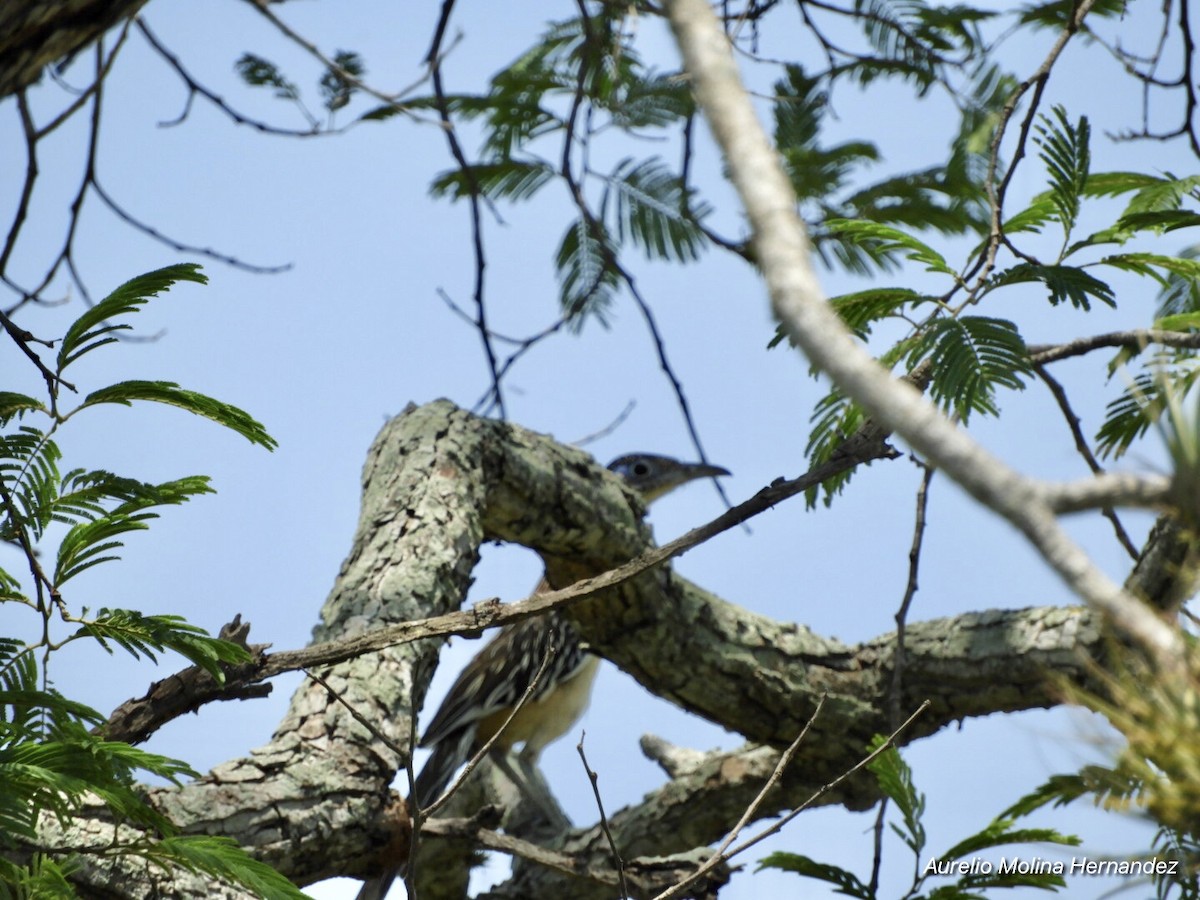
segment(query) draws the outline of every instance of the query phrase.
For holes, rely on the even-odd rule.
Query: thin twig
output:
[[[571,442],[571,446],[585,447],[594,442],[608,436],[621,426],[636,407],[636,400],[631,399],[616,417],[608,424],[599,430]]]
[[[588,762],[584,748],[586,731],[583,731],[576,748],[592,788],[599,815],[599,822],[602,830],[608,842],[618,877],[619,886],[621,891],[621,900],[631,897],[626,879],[624,862],[621,856],[609,826],[598,785],[598,776],[591,768]]]
[[[495,350],[487,323],[487,312],[485,300],[485,276],[486,266],[481,209],[482,189],[461,148],[450,113],[441,73],[442,52],[441,45],[456,0],[444,0],[432,43],[426,57],[432,79],[437,109],[449,149],[458,167],[468,192],[474,262],[474,278],[473,297],[476,309],[474,324],[480,337],[492,382],[491,388],[500,419],[506,419],[507,415]]]
[[[137,16],[135,23],[143,37],[183,82],[188,92],[183,112],[173,120],[159,123],[160,127],[172,127],[180,125],[187,119],[191,109],[193,97],[199,95],[207,100],[235,124],[250,127],[262,133],[279,136],[301,138],[324,137],[344,133],[357,122],[338,128],[322,128],[294,129],[275,126],[238,112],[222,97],[206,87],[186,70],[181,60],[166,47],[153,33],[142,16]]]
[[[889,723],[894,728],[900,721],[906,651],[905,639],[908,613],[918,588],[918,577],[921,553],[927,520],[928,491],[936,470],[930,465],[914,460],[923,470],[923,476],[917,491],[915,516],[912,541],[909,552],[908,576],[902,601],[895,615],[897,627],[891,685],[889,691]],[[880,799],[873,829],[873,853],[872,872],[869,884],[873,894],[878,887],[882,864],[882,842],[889,799],[885,796]]]
[[[403,748],[380,731],[367,717],[362,714],[335,689],[328,682],[324,677],[309,669],[302,669],[303,674],[317,683],[324,688],[331,698],[343,705],[348,711],[354,720],[365,727],[373,737],[381,742],[400,757],[404,757],[405,753]]]
[[[278,274],[291,270],[293,265],[289,263],[274,265],[262,265],[245,262],[237,258],[213,249],[184,243],[163,233],[153,226],[135,217],[120,205],[103,187],[94,173],[90,184],[99,198],[116,216],[149,237],[179,252],[204,256],[243,271],[255,274]]]
[[[894,729],[883,743],[837,777],[812,793],[808,799],[775,822],[741,844],[707,861],[702,869],[733,858],[783,829],[789,823],[823,796],[865,767],[885,751],[894,747],[896,738],[920,715],[931,706],[931,701],[925,700],[898,728]],[[686,880],[653,897],[653,900],[667,900],[678,895],[692,881]]]
[[[1116,332],[1080,338],[1062,344],[1048,345],[1028,345],[1027,351],[1032,362],[1042,365],[1071,357],[1080,356],[1097,349],[1110,347],[1131,349],[1139,352],[1152,344],[1185,349],[1200,349],[1200,334],[1188,332],[1178,332],[1155,329],[1138,329]]]
[[[707,874],[729,858],[726,854],[729,848],[748,824],[754,820],[768,793],[779,783],[785,771],[823,709],[828,694],[824,691],[819,698],[813,711],[798,735],[780,757],[775,767],[759,792],[746,808],[738,821],[729,832],[712,856],[692,874],[674,885],[662,897],[673,896]]]
[[[1055,399],[1072,434],[1077,449],[1093,473],[1099,475],[1105,471],[1097,461],[1082,431],[1080,420],[1073,410],[1066,392],[1058,381],[1050,375],[1045,366],[1039,363],[1034,363],[1034,370],[1040,379],[1047,385]],[[1101,513],[1110,520],[1118,541],[1134,561],[1138,560],[1139,552],[1124,528],[1114,508],[1110,505],[1101,507]]]

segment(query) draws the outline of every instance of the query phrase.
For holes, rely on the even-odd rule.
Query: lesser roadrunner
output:
[[[570,621],[557,611],[504,627],[468,664],[460,674],[427,727],[419,745],[433,750],[416,780],[414,799],[422,809],[433,803],[446,788],[455,772],[498,732],[536,676],[550,647],[556,648],[533,693],[492,745],[492,754],[503,770],[524,790],[536,790],[533,769],[543,748],[567,732],[585,712],[600,659],[587,652]],[[686,483],[701,478],[730,474],[726,469],[704,463],[686,463],[654,454],[630,454],[615,459],[608,468],[622,478],[648,504]],[[364,885],[357,900],[380,900],[396,875],[395,870]],[[518,780],[507,764],[507,756],[515,744],[524,744],[517,759],[524,775]],[[549,817],[558,807],[535,794],[533,798]],[[544,579],[537,590],[549,589]]]

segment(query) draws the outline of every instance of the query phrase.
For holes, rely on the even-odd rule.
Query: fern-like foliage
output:
[[[709,211],[707,204],[694,205],[689,203],[687,190],[679,178],[660,159],[652,158],[638,162],[630,157],[618,163],[609,177],[600,209],[602,218],[614,225],[610,229],[622,243],[628,238],[644,250],[648,257],[683,262],[697,259],[705,242],[699,223]]]
[[[1159,421],[1168,404],[1170,394],[1185,396],[1195,384],[1200,373],[1200,363],[1190,354],[1157,354],[1147,369],[1134,376],[1119,396],[1108,404],[1104,421],[1097,433],[1097,454],[1103,458],[1120,459],[1136,439],[1144,435],[1149,428]]]
[[[125,824],[105,853],[144,856],[159,865],[204,873],[269,897],[301,897],[295,888],[228,842],[174,835],[173,824],[149,804],[134,779],[146,774],[176,782],[196,774],[187,764],[102,737],[103,715],[51,689],[48,669],[59,649],[73,641],[92,640],[111,653],[120,650],[155,661],[165,651],[174,651],[221,680],[225,666],[247,660],[246,649],[210,635],[178,616],[105,608],[92,615],[71,596],[79,576],[98,564],[115,560],[129,533],[146,529],[160,509],[213,491],[206,476],[189,476],[152,484],[104,470],[65,467],[60,443],[75,415],[86,409],[144,401],[164,403],[219,423],[269,450],[276,445],[260,423],[239,408],[167,381],[129,380],[93,390],[71,410],[61,410],[60,381],[49,377],[46,401],[13,392],[0,393],[0,537],[24,553],[32,584],[26,587],[14,574],[0,570],[0,604],[41,618],[30,632],[43,635],[36,644],[0,635],[0,850],[13,852],[0,854],[0,896],[71,896],[72,855],[66,851],[29,856],[28,849],[44,845],[38,824],[50,815],[66,823],[99,800],[112,818]],[[131,327],[125,319],[178,281],[205,282],[197,266],[179,264],[132,279],[80,315],[66,330],[48,370],[57,377],[85,355],[114,343],[118,333]]]
[[[994,416],[999,414],[995,393],[998,386],[1020,391],[1024,386],[1024,379],[1031,371],[1024,342],[1014,324],[1006,320],[975,316],[937,318],[911,342],[907,359],[910,366],[928,357],[934,365],[930,389],[935,401],[967,421],[972,411]]]
[[[121,285],[104,299],[84,312],[68,329],[61,341],[57,361],[60,374],[72,363],[92,350],[115,341],[117,332],[133,328],[129,323],[118,323],[113,320],[137,311],[154,297],[182,280],[205,285],[207,281],[197,264],[179,264],[139,276]]]
[[[276,98],[295,101],[300,95],[299,89],[294,82],[287,78],[276,64],[264,58],[251,53],[246,53],[235,62],[235,70],[245,83],[250,86],[272,88]]]
[[[100,404],[114,403],[129,406],[135,401],[149,401],[173,406],[221,424],[243,436],[252,443],[271,449],[277,446],[276,442],[267,432],[264,426],[247,413],[237,407],[196,392],[184,389],[172,382],[139,380],[117,383],[90,393],[80,405],[79,410]]]
[[[818,402],[811,418],[812,426],[805,452],[814,466],[827,461],[845,438],[853,434],[866,420],[866,413],[860,405],[844,395],[840,390],[834,388]],[[818,497],[822,497],[826,506],[830,505],[834,497],[841,492],[850,481],[854,470],[848,470],[826,480],[818,487],[810,488],[806,493],[807,504],[810,509],[816,504]]]
[[[223,677],[221,663],[237,664],[249,658],[245,649],[236,644],[209,636],[204,630],[187,622],[183,617],[172,615],[145,615],[134,610],[101,609],[95,617],[82,620],[78,631],[70,639],[90,637],[111,653],[114,643],[135,657],[144,656],[156,661],[156,654],[168,649],[173,650],[212,674],[219,680]]]
[[[1051,186],[1050,195],[1055,212],[1055,218],[1063,228],[1065,247],[1079,217],[1081,197],[1085,190],[1090,171],[1090,129],[1086,117],[1082,117],[1076,126],[1072,126],[1063,107],[1054,106],[1050,116],[1041,116],[1035,130],[1034,143],[1040,147],[1040,156],[1047,170]]]
[[[943,874],[931,871],[927,865],[927,836],[923,821],[926,810],[926,796],[917,789],[911,769],[894,747],[877,755],[868,766],[882,794],[892,803],[899,814],[899,821],[888,822],[890,828],[913,858],[914,882],[907,896],[964,900],[985,896],[984,891],[1002,888],[1032,887],[1054,891],[1066,886],[1063,875],[1050,871],[1009,871],[999,866],[980,867],[964,865],[962,870]],[[1080,843],[1078,838],[1051,829],[1018,827],[1016,820],[1020,816],[1009,811],[994,819],[979,831],[960,840],[932,858],[944,864],[973,858],[983,850],[1041,843],[1074,846]],[[791,852],[774,852],[759,862],[759,869],[776,869],[791,872],[832,885],[837,893],[866,900],[879,900],[879,889],[846,869]],[[883,738],[877,736],[871,749],[882,746]]]
[[[474,190],[493,200],[505,199],[514,201],[527,200],[543,188],[555,175],[554,169],[545,161],[536,159],[531,160],[499,158],[491,161],[470,165],[464,169],[450,170],[437,176],[432,183],[430,189],[432,196],[459,199],[471,196]]]
[[[612,263],[615,258],[616,250],[601,222],[581,218],[568,228],[560,245],[555,261],[561,285],[560,299],[563,311],[575,327],[579,328],[590,315],[605,325],[619,281],[618,275]]]
[[[1116,307],[1116,298],[1111,286],[1080,267],[1067,265],[1048,265],[1020,262],[992,276],[985,288],[984,293],[1000,287],[1023,283],[1040,282],[1046,286],[1049,303],[1056,306],[1065,302],[1078,309],[1090,311],[1092,301],[1097,300],[1111,307]]]
[[[338,50],[332,60],[338,68],[327,68],[317,84],[325,108],[330,112],[334,112],[348,105],[358,88],[347,76],[359,81],[366,73],[366,66],[360,55],[352,51]]]

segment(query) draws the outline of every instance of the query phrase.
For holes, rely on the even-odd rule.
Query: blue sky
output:
[[[281,447],[271,455],[203,421],[162,408],[108,409],[74,421],[61,437],[68,464],[103,467],[151,481],[207,472],[220,492],[164,514],[149,533],[130,539],[122,563],[96,569],[71,590],[71,603],[178,613],[213,631],[238,612],[252,621],[252,638],[285,649],[303,645],[351,540],[365,450],[384,421],[408,404],[444,396],[470,407],[488,386],[477,336],[439,300],[439,289],[468,306],[472,280],[467,210],[429,197],[427,183],[451,163],[438,128],[400,118],[317,140],[272,138],[235,125],[198,99],[184,125],[164,128],[183,108],[185,89],[135,33],[109,79],[98,160],[101,182],[134,214],[180,240],[264,264],[292,264],[284,275],[254,275],[206,260],[209,286],[180,285],[137,317],[138,334],[159,338],[98,351],[78,366],[76,378],[87,390],[121,378],[160,377],[238,404],[263,420]],[[777,477],[803,472],[809,414],[824,390],[795,353],[764,350],[773,330],[761,285],[744,264],[715,251],[687,268],[628,259],[658,318],[710,458],[735,473],[725,483],[735,502]],[[686,555],[677,569],[732,602],[853,642],[889,631],[904,589],[918,469],[903,459],[865,469],[832,508],[808,511],[796,500]],[[622,297],[609,330],[590,325],[578,338],[563,334],[530,353],[507,382],[510,418],[568,442],[596,432],[636,400],[627,422],[587,449],[603,462],[631,449],[695,456],[637,310]],[[1103,757],[1106,731],[1085,712],[1060,710],[967,722],[905,751],[928,798],[931,849],[950,846],[1049,775]],[[913,621],[982,609],[1072,602],[1020,538],[939,477],[931,494],[930,524]],[[312,95],[319,69],[245,4],[153,0],[144,17],[198,78],[247,114],[303,128],[288,106],[239,84],[232,63],[248,49],[274,60]],[[646,730],[688,747],[735,746],[739,738],[673,709],[606,665],[583,727],[609,810],[633,802],[664,779],[636,748]],[[571,211],[562,190],[487,222],[489,312],[495,330],[520,336],[553,322],[558,306],[552,258]],[[327,51],[351,47],[364,55],[371,83],[390,90],[418,79],[437,5],[288,3],[279,14]],[[1138,98],[1099,51],[1071,48],[1048,94],[1093,118],[1095,170],[1191,171],[1196,163],[1169,145],[1114,145],[1102,135],[1136,123]],[[869,130],[886,154],[878,174],[940,160],[953,125],[943,97],[919,104],[903,86],[862,93],[843,86],[829,143]],[[448,90],[476,90],[532,41],[546,20],[572,15],[572,4],[464,4],[454,20],[463,33],[445,64]],[[149,748],[207,768],[266,741],[297,680],[282,677],[271,699],[214,706],[162,729]],[[979,439],[1024,471],[1049,477],[1081,476],[1085,470],[1047,392],[1033,387],[1004,399],[1004,419],[971,423]],[[11,272],[33,283],[59,246],[82,160],[85,121],[79,117],[43,146],[39,192]],[[140,272],[189,258],[118,223],[93,197],[81,223],[77,260],[95,298]],[[1154,297],[1138,284],[1115,311],[1050,310],[1036,292],[1010,294],[995,314],[1017,317],[1031,343],[1150,324]],[[61,656],[52,673],[60,688],[105,711],[171,670],[77,646]],[[871,818],[834,809],[804,815],[763,849],[792,849],[869,874]],[[1089,855],[1146,847],[1151,830],[1131,820],[1078,809],[1034,820],[1082,835]],[[537,580],[538,561],[526,551],[489,547],[478,572],[476,596],[523,597]],[[547,750],[543,768],[576,822],[590,822],[595,810],[571,738]],[[1089,358],[1056,366],[1092,432],[1119,384],[1102,385],[1105,359]],[[657,504],[651,522],[665,540],[721,512],[719,497],[700,483]],[[717,209],[712,223],[725,234],[741,234],[740,214],[705,134],[695,177]],[[14,104],[0,105],[0,205],[10,210],[19,191],[22,152]],[[1099,517],[1074,519],[1069,526],[1111,576],[1123,579],[1129,563]],[[798,894],[793,876],[738,876],[730,899]],[[80,309],[77,299],[62,308],[25,312],[20,323],[42,336],[58,334]],[[656,23],[643,21],[638,45],[662,70],[678,65],[668,37]],[[1032,72],[1049,46],[1050,35],[1004,48],[1016,72]],[[454,640],[435,681],[436,697],[479,644]],[[64,104],[64,91],[47,82],[30,96],[42,122]],[[36,393],[38,382],[26,365],[5,364],[13,389]],[[911,864],[894,846],[884,875],[901,890]],[[1152,439],[1122,464],[1142,471],[1162,462]],[[1018,198],[1043,188],[1039,167],[1028,164],[1013,186]],[[344,880],[312,888],[315,897],[351,897],[358,886]],[[783,56],[794,36],[764,33],[763,56]],[[1117,884],[1076,880],[1070,896],[1097,897]],[[648,147],[612,141],[598,167]],[[828,294],[855,289],[863,282],[824,272]],[[777,71],[750,66],[751,83],[764,90]],[[1138,542],[1150,520],[1133,514],[1126,519]],[[927,275],[905,272],[889,280],[920,287]],[[85,84],[85,53],[66,80]],[[3,631],[28,628],[5,608]],[[1159,249],[1175,251],[1188,239],[1175,235]],[[1131,19],[1125,39],[1143,34]],[[677,147],[656,150],[673,162]]]

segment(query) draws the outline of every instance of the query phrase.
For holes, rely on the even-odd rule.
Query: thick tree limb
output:
[[[136,14],[147,0],[24,0],[0,4],[0,99],[36,82],[46,65],[74,55],[98,38],[113,25]]]
[[[537,548],[553,571],[604,570],[639,553],[647,541],[638,501],[583,454],[513,426],[480,419],[442,402],[411,410],[389,423],[374,442],[365,468],[363,508],[352,548],[322,613],[317,642],[444,612],[462,602],[481,541],[494,538]],[[802,626],[776,622],[721,600],[660,568],[575,605],[572,612],[590,643],[664,697],[761,741],[784,745],[796,734],[821,691],[831,698],[794,770],[804,773],[767,798],[764,815],[786,807],[838,773],[843,760],[856,757],[873,731],[885,732],[893,637],[887,635],[854,647],[818,636]],[[151,795],[159,807],[185,830],[229,835],[303,885],[335,874],[367,876],[407,825],[388,787],[404,761],[373,738],[320,685],[300,687],[272,742],[180,789],[155,789]],[[934,705],[910,736],[931,733],[965,716],[1050,705],[1057,700],[1045,687],[1045,673],[1079,677],[1082,653],[1098,647],[1098,628],[1083,610],[1050,608],[977,614],[908,626],[905,706],[930,697]],[[662,856],[704,845],[730,827],[762,785],[759,771],[734,754],[668,783],[644,805],[615,813],[612,824],[625,857]],[[341,696],[399,747],[409,746],[413,696],[420,704],[438,642],[416,641],[332,666],[321,675]],[[852,781],[825,801],[859,807],[874,799],[867,785]],[[573,855],[591,853],[593,835],[585,828],[554,849]],[[82,875],[93,888],[114,883],[115,873],[98,865]],[[581,866],[606,866],[607,845],[598,844]],[[776,750],[762,753],[767,777]]]

